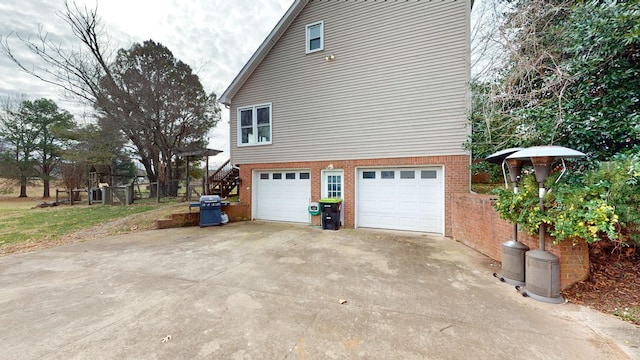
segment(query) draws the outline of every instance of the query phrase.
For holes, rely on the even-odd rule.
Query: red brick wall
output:
[[[513,238],[513,226],[509,223],[500,219],[493,209],[490,196],[468,194],[457,194],[453,195],[450,202],[453,221],[452,233],[452,237],[461,242],[498,261],[501,261],[501,243]]]
[[[345,160],[302,162],[295,162],[260,164],[239,164],[241,183],[239,194],[240,202],[251,207],[252,170],[284,169],[310,169],[312,201],[318,201],[321,197],[321,171],[332,165],[334,169],[344,170],[344,204],[343,208],[345,227],[354,227],[355,223],[355,168],[359,167],[404,166],[433,166],[444,165],[445,185],[445,235],[450,237],[452,227],[449,194],[460,192],[469,192],[469,157],[464,155],[456,156],[434,156],[399,158],[370,159],[360,160]],[[316,216],[312,218],[315,225],[319,225],[320,218]]]
[[[250,207],[242,204],[231,204],[227,205],[223,205],[220,209],[227,214],[230,222],[243,221],[250,219],[251,213]]]
[[[452,237],[459,241],[496,260],[501,262],[501,243],[513,239],[513,224],[501,219],[493,207],[494,196],[488,195],[455,193],[451,195]],[[584,241],[580,241],[574,246],[571,241],[566,241],[554,246],[552,239],[547,235],[544,248],[560,258],[560,288],[564,289],[579,281],[585,280],[589,273],[589,267],[588,246]],[[537,235],[531,235],[519,231],[517,239],[532,249],[538,248],[539,240]]]
[[[157,227],[158,229],[162,229],[191,226],[198,226],[200,222],[200,212],[195,210],[193,211],[189,210],[189,212],[184,212],[171,214],[170,219],[160,219],[156,221]],[[228,215],[229,222],[232,222],[248,220],[250,216],[250,209],[246,206],[239,204],[230,204],[228,205],[224,205],[220,208]]]

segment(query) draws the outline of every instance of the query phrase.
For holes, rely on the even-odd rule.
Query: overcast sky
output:
[[[221,94],[289,7],[294,0],[97,0],[98,12],[115,48],[129,48],[132,43],[152,39],[168,47],[177,58],[190,65],[199,76],[206,91]],[[78,46],[78,41],[73,36],[68,25],[55,14],[63,9],[63,0],[1,0],[0,5],[0,34],[3,38],[11,34],[9,40],[13,51],[26,63],[36,59],[16,40],[16,34],[25,37],[36,34],[40,26],[53,39],[69,46]],[[78,104],[64,99],[59,90],[20,71],[17,66],[4,56],[0,54],[0,97],[26,95],[29,99],[48,98],[57,102],[59,106],[75,113],[79,113]],[[229,111],[223,108],[223,118],[211,135],[210,147],[226,151],[217,157],[228,158],[229,141],[228,136]],[[96,0],[76,0],[78,4],[94,7]],[[81,123],[85,120],[78,117],[77,121]]]

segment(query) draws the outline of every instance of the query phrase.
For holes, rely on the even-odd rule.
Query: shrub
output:
[[[640,156],[636,155],[618,155],[609,162],[596,164],[595,168],[582,173],[569,171],[565,178],[556,184],[558,173],[552,174],[544,186],[550,190],[544,195],[545,213],[541,212],[539,208],[538,187],[533,174],[524,174],[520,192],[515,195],[511,190],[497,189],[493,193],[499,196],[495,206],[501,218],[520,224],[531,234],[537,233],[540,224],[545,222],[547,232],[554,237],[556,243],[568,239],[575,241],[580,238],[590,243],[602,240],[607,240],[623,246],[634,244],[640,246]]]

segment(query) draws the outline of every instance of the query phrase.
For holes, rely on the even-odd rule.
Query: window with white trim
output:
[[[310,53],[323,50],[324,46],[323,25],[323,20],[318,22],[306,25],[306,53]]]
[[[271,128],[272,118],[271,103],[267,104],[264,104],[238,108],[237,112],[238,130],[238,146],[246,145],[271,144],[272,131]]]

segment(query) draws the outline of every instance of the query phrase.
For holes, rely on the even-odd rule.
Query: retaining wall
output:
[[[457,240],[501,263],[501,243],[513,239],[513,224],[500,218],[493,206],[496,196],[488,195],[461,193],[451,194],[452,237]],[[588,246],[585,241],[580,241],[574,246],[571,241],[564,241],[557,245],[553,245],[553,239],[547,235],[545,245],[546,249],[560,258],[560,288],[564,289],[580,281],[587,279],[589,274],[589,265]],[[539,242],[538,235],[530,235],[524,232],[518,232],[518,240],[527,245],[532,250],[538,248]]]

